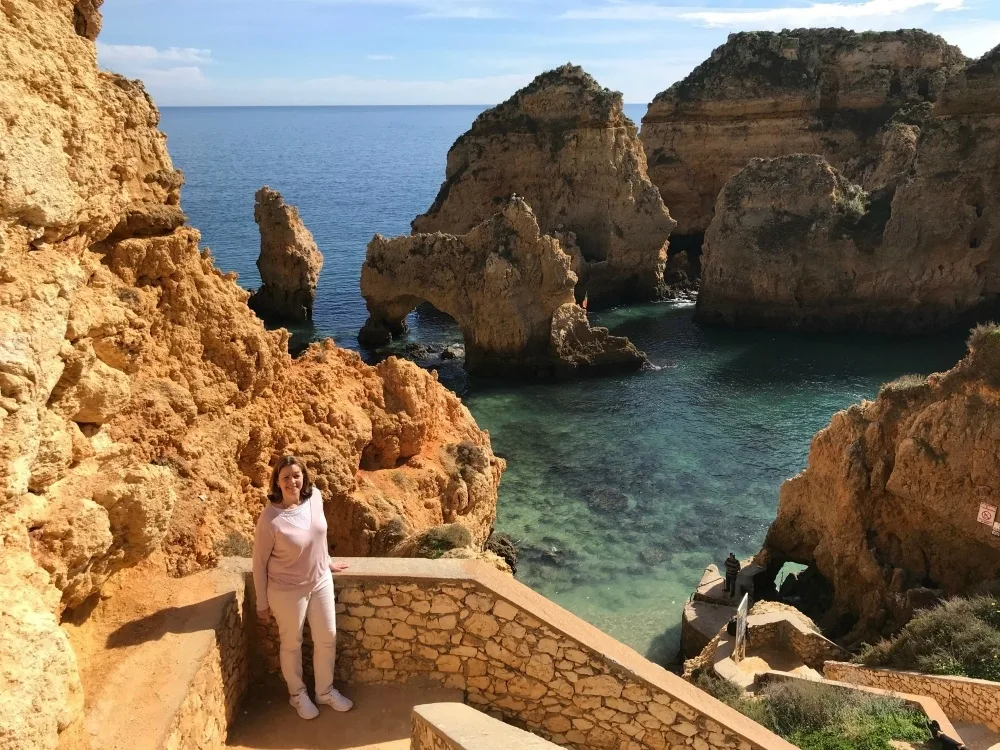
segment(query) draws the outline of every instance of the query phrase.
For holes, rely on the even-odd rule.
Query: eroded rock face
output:
[[[995,457],[1000,434],[1000,334],[995,327],[981,327],[970,340],[970,354],[952,370],[925,379],[909,377],[885,386],[874,401],[865,401],[835,415],[828,426],[813,438],[806,471],[781,486],[778,514],[766,537],[762,560],[769,565],[769,576],[788,560],[810,565],[832,588],[828,609],[813,613],[820,625],[852,644],[898,629],[912,613],[913,603],[929,588],[948,595],[968,592],[983,582],[1000,579],[1000,537],[976,520],[981,501],[994,505],[1000,493],[1000,474]]]
[[[862,183],[856,186],[821,157],[796,155],[752,161],[724,186],[705,240],[697,317],[706,322],[829,330],[924,331],[996,317],[1000,300],[1000,117],[996,103],[1000,93],[1000,53],[996,50],[950,78],[937,89],[939,102],[901,108],[872,138],[864,151],[847,166]]]
[[[493,456],[488,439],[458,399],[417,367],[391,358],[374,369],[330,342],[315,345],[293,363],[284,331],[268,332],[246,305],[247,294],[217,269],[179,208],[182,177],[171,165],[154,106],[140,83],[98,70],[92,37],[100,26],[97,1],[37,0],[0,4],[0,123],[0,344],[0,747],[55,748],[81,729],[82,694],[73,654],[59,627],[59,615],[101,590],[109,576],[160,548],[171,573],[182,574],[213,563],[233,537],[251,538],[273,459],[292,451],[304,456],[326,500],[332,542],[338,554],[371,554],[377,531],[401,514],[415,533],[448,522],[462,523],[481,547],[492,527],[502,460]],[[460,443],[475,445],[483,460],[459,468],[451,455]]]
[[[263,285],[251,295],[248,301],[249,306],[263,318],[296,322],[311,321],[319,277],[323,264],[323,257],[310,233],[301,220],[296,208],[285,203],[280,193],[265,186],[255,194],[255,220],[261,233],[261,248],[257,263]]]
[[[662,294],[668,237],[675,224],[646,173],[646,160],[634,124],[623,114],[621,94],[604,88],[577,66],[566,65],[541,75],[505,102],[481,114],[468,132],[457,140],[448,153],[446,179],[429,211],[412,221],[416,233],[443,232],[461,236],[494,214],[513,193],[524,198],[532,208],[544,233],[573,232],[581,254],[573,268],[580,279],[575,292],[579,300],[586,294],[592,305],[599,306],[630,299],[650,299]]]
[[[558,239],[541,234],[534,214],[523,198],[509,200],[498,213],[460,237],[441,233],[421,234],[387,240],[377,234],[369,245],[361,277],[361,289],[371,315],[359,338],[381,344],[380,337],[405,330],[405,316],[424,300],[456,319],[465,339],[466,370],[485,375],[564,376],[580,370],[634,370],[642,366],[646,358],[625,338],[609,336],[606,328],[590,328],[585,311],[573,301],[576,276],[571,269],[572,260]]]
[[[968,63],[958,48],[947,44],[941,37],[916,30],[856,33],[841,29],[800,29],[780,32],[748,32],[734,34],[687,77],[655,97],[642,121],[641,137],[648,160],[649,175],[678,224],[676,235],[698,235],[708,230],[718,196],[726,182],[753,158],[768,158],[797,153],[820,154],[855,181],[859,177],[849,167],[884,123],[903,105],[937,100],[948,78]]]

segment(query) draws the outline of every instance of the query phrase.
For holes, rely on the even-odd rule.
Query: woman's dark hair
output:
[[[283,468],[294,465],[299,467],[303,476],[303,482],[300,494],[300,499],[305,500],[309,498],[313,491],[313,487],[308,470],[304,462],[296,456],[290,455],[286,455],[276,462],[273,468],[269,484],[268,499],[273,503],[280,503],[284,500],[281,491],[278,485],[279,475]]]

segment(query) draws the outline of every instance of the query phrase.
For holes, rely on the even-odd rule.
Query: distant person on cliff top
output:
[[[738,575],[741,569],[741,565],[732,551],[724,563],[725,573],[725,590],[732,598],[736,593],[736,583]]]
[[[272,613],[278,625],[280,644],[280,668],[290,694],[290,702],[304,720],[315,718],[320,712],[307,693],[302,670],[303,623],[308,617],[314,648],[315,702],[328,705],[337,711],[348,711],[354,704],[332,687],[336,652],[336,617],[332,572],[344,571],[346,564],[332,562],[328,553],[327,526],[320,492],[312,485],[305,463],[293,456],[284,456],[274,466],[269,485],[269,504],[263,510],[257,523],[253,551],[253,574],[258,617],[266,621]]]

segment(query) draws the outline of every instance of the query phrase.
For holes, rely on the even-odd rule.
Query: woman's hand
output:
[[[344,562],[339,562],[331,560],[329,564],[330,570],[335,573],[341,572],[345,570],[349,567],[349,564]]]
[[[257,614],[258,618],[265,622],[269,620],[271,615],[269,608],[262,610],[257,610]]]

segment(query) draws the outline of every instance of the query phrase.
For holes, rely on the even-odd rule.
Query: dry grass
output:
[[[707,672],[696,676],[695,685],[804,750],[891,750],[890,740],[924,741],[930,738],[924,724],[925,717],[896,698],[819,684],[796,681],[771,683],[755,697],[749,696],[734,684]]]
[[[895,637],[867,647],[856,660],[869,666],[881,666],[918,671],[930,674],[951,675],[1000,681],[1000,598],[993,596],[981,596],[968,599],[954,598],[937,607],[918,613]]]

